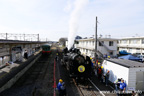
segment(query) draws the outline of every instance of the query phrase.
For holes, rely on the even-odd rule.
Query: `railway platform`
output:
[[[31,63],[35,61],[34,58],[39,58],[41,50],[37,51],[35,54],[31,55],[28,59],[26,59],[22,62],[18,61],[7,65],[1,68],[0,69],[0,92],[1,92],[7,89],[8,88],[10,88],[21,76],[22,75],[23,75],[26,70],[31,66],[29,65],[33,65]]]

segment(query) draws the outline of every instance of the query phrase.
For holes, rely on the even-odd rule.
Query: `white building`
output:
[[[120,39],[118,45],[119,51],[124,50],[125,50],[130,53],[135,54],[144,55],[144,37],[132,37],[130,38],[126,38]]]
[[[117,43],[118,39],[106,38],[98,38],[97,45],[97,49],[99,54],[103,55],[106,54],[113,57],[113,56],[117,56]],[[75,48],[79,48],[82,54],[84,54],[82,53],[89,55],[87,56],[91,56],[94,57],[95,49],[95,39],[91,38],[87,39],[80,39],[76,41],[79,41],[79,44],[74,45],[77,47]]]
[[[104,71],[104,73],[106,73],[108,69],[110,71],[109,80],[112,82],[116,81],[119,78],[123,78],[125,82],[127,85],[127,90],[139,90],[144,91],[144,64],[139,62],[129,60],[119,59],[107,59],[107,60],[105,59],[102,64]]]

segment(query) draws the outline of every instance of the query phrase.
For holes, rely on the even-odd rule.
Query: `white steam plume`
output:
[[[68,50],[73,46],[75,37],[76,37],[76,33],[78,29],[78,25],[80,24],[78,24],[82,10],[84,7],[85,5],[86,7],[86,4],[90,1],[88,0],[76,0],[74,3],[74,9],[71,14],[70,16],[69,27],[68,43]]]

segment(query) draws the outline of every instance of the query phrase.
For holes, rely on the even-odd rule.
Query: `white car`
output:
[[[141,61],[144,61],[144,55],[139,55],[136,57],[138,57],[143,60]]]

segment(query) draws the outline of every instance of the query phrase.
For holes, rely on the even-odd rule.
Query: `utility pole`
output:
[[[96,55],[97,51],[97,16],[96,18],[96,22],[95,35],[95,62],[97,58],[97,53]]]

